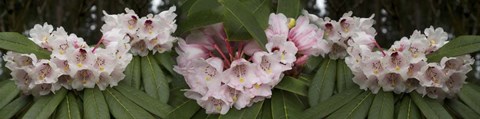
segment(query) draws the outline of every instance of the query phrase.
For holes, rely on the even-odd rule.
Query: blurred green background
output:
[[[302,0],[304,7],[311,13],[319,15],[321,17],[329,17],[333,19],[337,19],[342,16],[344,12],[353,11],[354,16],[365,17],[375,14],[374,18],[376,22],[374,26],[379,34],[376,37],[377,41],[384,47],[388,48],[395,41],[405,36],[410,36],[415,29],[422,30],[430,26],[441,27],[448,32],[450,38],[462,35],[479,35],[480,25],[478,20],[480,19],[480,0]],[[20,32],[25,34],[36,24],[41,24],[47,22],[55,27],[63,26],[68,33],[74,33],[83,38],[90,44],[95,44],[102,34],[99,30],[103,23],[102,19],[103,15],[102,10],[110,14],[123,13],[125,8],[133,9],[140,17],[150,13],[154,14],[166,9],[173,5],[180,4],[186,0],[0,0],[0,32]],[[470,75],[475,75],[476,79],[480,79],[480,73],[476,71]],[[473,54],[476,59],[480,59],[480,55]],[[476,65],[473,70],[478,70],[480,67]]]

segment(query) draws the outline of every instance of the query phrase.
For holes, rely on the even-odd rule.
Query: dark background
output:
[[[423,30],[429,26],[441,27],[448,32],[450,38],[462,35],[479,35],[480,5],[480,0],[343,0],[325,0],[324,3],[325,8],[318,8],[316,0],[311,0],[307,1],[303,1],[305,8],[311,13],[318,14],[322,13],[320,17],[329,17],[333,19],[337,19],[342,16],[344,12],[353,11],[354,16],[365,17],[375,14],[374,18],[376,22],[374,26],[378,33],[376,37],[377,41],[384,47],[388,48],[394,41],[398,40],[402,37],[411,35],[415,29]],[[102,18],[104,9],[110,14],[123,13],[125,8],[133,9],[139,16],[143,16],[149,13],[157,13],[168,8],[173,5],[184,0],[162,0],[162,4],[155,8],[159,11],[152,11],[152,1],[148,0],[0,0],[0,32],[18,32],[25,33],[36,24],[41,24],[47,22],[55,27],[63,26],[67,32],[74,33],[83,38],[90,44],[94,44],[101,36],[100,28],[103,23]],[[480,75],[477,71],[474,75]],[[476,76],[478,80],[480,76]],[[477,58],[479,60],[480,54]]]

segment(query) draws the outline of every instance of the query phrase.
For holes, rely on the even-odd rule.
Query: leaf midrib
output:
[[[124,108],[122,109],[126,109],[125,110],[129,115],[130,116],[135,119],[136,119],[130,111],[130,110],[127,109],[124,104],[120,102],[120,101],[113,93],[108,90],[104,90],[107,91],[112,97],[113,99],[114,97],[115,101],[116,101]]]

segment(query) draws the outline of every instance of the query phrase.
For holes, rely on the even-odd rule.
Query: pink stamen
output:
[[[102,37],[99,41],[98,43],[97,41],[97,43],[93,49],[92,52],[93,54],[95,52],[96,48],[98,48],[101,43],[103,42],[104,38],[104,36],[102,36]]]
[[[386,56],[386,54],[383,49],[383,47],[382,49],[378,43],[377,43],[375,39],[371,39],[373,40],[376,47],[382,52],[383,56]]]
[[[214,48],[218,51],[216,52],[220,52],[219,53],[223,58],[224,59],[227,66],[231,65],[230,64],[230,62],[225,55],[220,49],[218,46],[219,45],[214,44]]]

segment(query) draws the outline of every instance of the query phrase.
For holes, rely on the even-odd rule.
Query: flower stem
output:
[[[97,41],[97,43],[93,49],[92,52],[93,54],[95,51],[103,41],[104,39],[103,35],[102,37],[99,41],[98,43]]]

